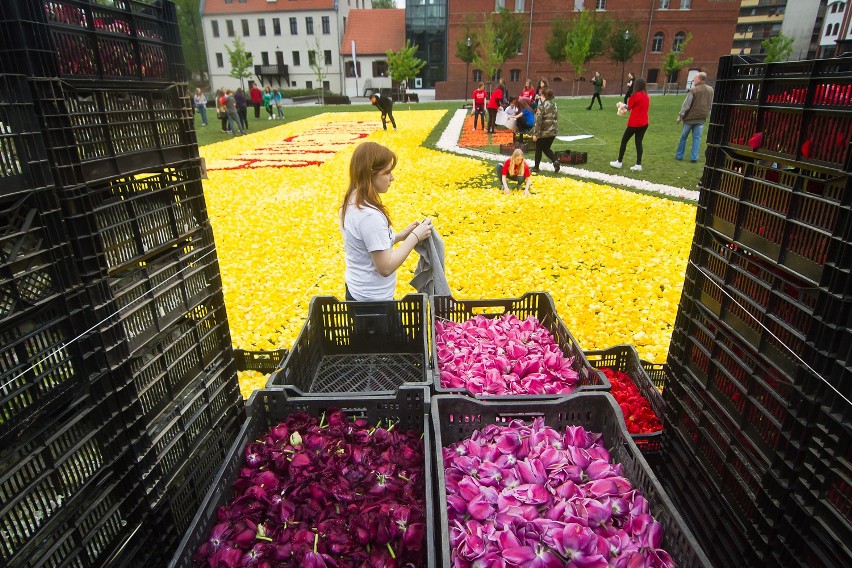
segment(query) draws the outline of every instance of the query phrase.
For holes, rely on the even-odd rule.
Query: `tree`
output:
[[[400,82],[409,78],[415,77],[427,63],[414,55],[418,49],[417,44],[412,45],[410,40],[406,39],[406,45],[397,52],[390,50],[386,51],[386,55],[388,66],[388,71],[393,81]]]
[[[497,14],[495,20],[495,29],[498,39],[495,48],[501,60],[501,66],[505,61],[514,57],[521,51],[522,45],[525,38],[524,29],[524,22],[522,17],[519,13],[511,12],[505,8],[501,8]]]
[[[617,64],[621,62],[622,70],[622,77],[620,90],[623,94],[624,69],[626,62],[630,61],[635,55],[641,51],[642,47],[641,43],[635,28],[632,23],[618,23],[613,25],[608,40],[609,58]]]
[[[324,54],[320,44],[319,36],[315,36],[315,43],[313,47],[308,44],[308,48],[309,54],[314,54],[309,56],[309,65],[314,73],[320,88],[320,104],[324,104],[324,82],[327,76],[327,68],[325,63]]]
[[[519,15],[503,8],[496,14],[483,15],[483,25],[473,38],[476,46],[472,61],[476,65],[484,72],[487,81],[491,81],[497,78],[505,61],[517,55],[524,41],[523,21]]]
[[[395,0],[373,0],[372,5],[372,9],[391,9],[396,8],[395,4]]]
[[[476,52],[480,47],[480,38],[478,33],[474,32],[474,23],[469,13],[464,20],[462,36],[455,44],[455,57],[465,63],[469,64],[474,62]],[[467,38],[471,38],[471,45],[467,47]]]
[[[225,49],[227,50],[231,67],[229,75],[240,80],[240,86],[244,89],[244,79],[252,76],[252,62],[249,58],[244,45],[240,37],[234,38],[233,47],[225,45]]]
[[[693,61],[692,57],[681,59],[680,56],[685,51],[686,47],[693,37],[691,33],[688,33],[678,49],[671,49],[666,55],[662,64],[662,68],[666,75],[667,83],[664,89],[664,94],[669,86],[667,85],[679,70]]]
[[[598,17],[596,12],[588,11],[582,11],[568,23],[568,31],[564,47],[565,59],[573,66],[576,76],[582,76],[585,72],[585,65],[591,60],[603,54],[606,49],[610,26],[609,21],[602,17]]]
[[[570,21],[565,17],[558,17],[551,21],[551,34],[546,41],[545,46],[545,50],[552,63],[557,66],[566,61],[566,52],[565,54],[566,41],[570,27]]]
[[[204,40],[200,16],[198,0],[175,0],[179,28],[182,44],[182,49],[186,66],[193,80],[197,80],[201,84],[206,85],[208,78],[208,71]]]
[[[794,38],[787,36],[780,32],[760,42],[764,52],[764,62],[769,63],[787,60],[792,53]]]

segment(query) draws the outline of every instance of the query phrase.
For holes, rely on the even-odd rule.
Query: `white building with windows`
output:
[[[241,39],[252,60],[252,76],[246,81],[255,81],[260,85],[292,89],[320,87],[317,74],[310,64],[317,58],[324,70],[323,85],[332,92],[341,93],[344,81],[344,67],[340,49],[350,10],[372,8],[372,0],[201,0],[200,11],[212,89],[239,87],[239,80],[230,76],[231,67],[226,47],[232,47],[236,37]]]
[[[847,39],[842,37],[842,32],[844,16],[847,5],[846,0],[829,0],[826,6],[820,38],[820,50],[819,57],[830,57],[834,56],[837,46],[838,40]]]

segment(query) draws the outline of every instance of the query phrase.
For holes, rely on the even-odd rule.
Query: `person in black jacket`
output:
[[[377,94],[373,94],[370,99],[372,104],[380,110],[382,114],[381,118],[384,130],[387,130],[386,117],[390,119],[393,128],[396,132],[397,128],[392,112],[393,104],[393,100],[386,96]]]

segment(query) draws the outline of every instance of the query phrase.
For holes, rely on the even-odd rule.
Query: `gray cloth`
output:
[[[416,267],[414,275],[410,283],[418,292],[432,296],[436,295],[443,296],[451,295],[444,268],[444,261],[445,249],[443,240],[433,227],[431,237],[417,244],[414,249],[421,255]]]

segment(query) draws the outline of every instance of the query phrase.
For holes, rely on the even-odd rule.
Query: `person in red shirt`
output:
[[[517,181],[518,188],[524,186],[524,195],[530,195],[531,175],[529,167],[524,158],[523,150],[516,148],[510,158],[505,161],[502,165],[498,163],[496,166],[497,174],[500,179],[502,188],[505,194],[510,194],[509,184],[509,180]]]
[[[494,133],[494,128],[498,109],[503,105],[503,101],[505,97],[505,84],[502,78],[498,81],[498,84],[491,93],[487,106],[489,119],[488,120],[488,133]]]
[[[627,109],[630,114],[628,120],[627,127],[623,135],[617,160],[610,162],[611,167],[621,168],[627,144],[631,137],[635,137],[635,143],[637,156],[636,164],[629,169],[635,171],[642,171],[641,163],[643,151],[642,142],[649,124],[648,112],[650,103],[646,87],[646,81],[639,77],[634,84],[634,92],[628,100]]]
[[[263,94],[260,88],[252,80],[249,93],[251,102],[254,108],[254,115],[257,120],[260,116],[260,111],[261,105],[263,101]]]
[[[472,94],[474,119],[473,130],[476,130],[477,122],[481,122],[481,128],[485,129],[485,107],[487,96],[487,92],[484,88],[484,83],[479,83],[478,88],[474,90]]]
[[[533,100],[536,95],[536,90],[532,87],[531,82],[528,78],[525,83],[525,87],[520,94],[519,99],[526,99],[527,104],[532,104]]]

